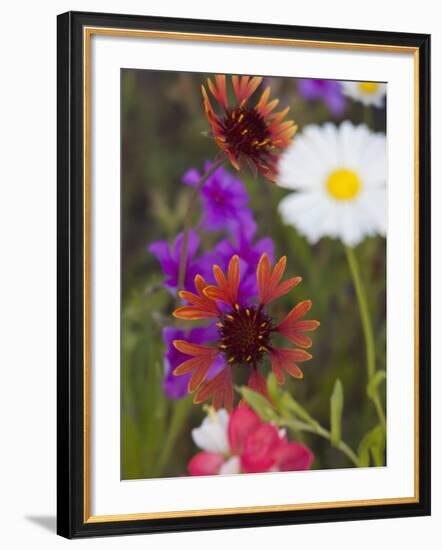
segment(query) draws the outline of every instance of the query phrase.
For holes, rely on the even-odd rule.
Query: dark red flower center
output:
[[[271,140],[271,135],[265,122],[262,116],[253,108],[240,107],[227,112],[223,122],[226,141],[230,148],[236,152],[252,157],[268,146]]]
[[[263,311],[262,307],[241,307],[237,305],[233,310],[228,313],[224,314],[218,326],[220,330],[220,340],[219,348],[225,355],[228,362],[232,364],[245,364],[256,366],[261,359],[264,353],[268,351],[272,326],[271,318]]]

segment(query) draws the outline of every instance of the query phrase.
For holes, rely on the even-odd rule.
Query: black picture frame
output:
[[[57,478],[57,533],[68,538],[147,533],[263,526],[430,515],[430,226],[430,35],[417,34],[215,21],[94,13],[69,12],[58,16],[57,63],[58,201],[58,264],[57,305],[58,321],[57,338],[58,348],[57,449],[58,459]],[[84,425],[84,405],[87,398],[84,382],[84,202],[84,50],[83,32],[85,27],[105,27],[159,31],[332,42],[344,44],[372,44],[414,48],[418,59],[419,115],[418,137],[419,145],[418,259],[419,279],[418,333],[419,337],[419,404],[418,417],[419,439],[418,500],[412,503],[386,504],[289,511],[212,515],[204,516],[104,521],[88,521],[85,514]]]

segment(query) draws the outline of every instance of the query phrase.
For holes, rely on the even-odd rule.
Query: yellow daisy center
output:
[[[361,190],[361,181],[357,173],[352,170],[343,168],[345,169],[338,169],[330,173],[327,179],[326,184],[327,190],[334,199],[339,200],[350,200],[355,198]]]
[[[371,95],[375,94],[378,90],[379,86],[379,84],[375,82],[360,82],[359,84],[359,88],[362,93]]]

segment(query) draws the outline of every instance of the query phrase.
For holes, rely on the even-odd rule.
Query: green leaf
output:
[[[301,420],[306,423],[319,433],[320,427],[317,421],[311,417],[309,413],[294,399],[294,397],[287,392],[285,392],[281,395],[279,405],[279,409],[283,417],[287,419],[294,419]]]
[[[302,420],[319,433],[320,427],[317,421],[311,417],[309,413],[297,402],[291,394],[286,391],[282,392],[274,374],[271,372],[268,377],[267,382],[267,388],[271,399],[275,407],[285,420],[296,421]],[[293,421],[290,425],[294,426]]]
[[[381,424],[366,433],[358,448],[358,454],[361,468],[370,466],[370,455],[375,466],[384,466],[385,438],[385,430]]]
[[[376,389],[386,378],[386,372],[383,370],[378,370],[374,375],[369,382],[367,386],[367,393],[370,398],[373,399],[375,395]]]
[[[267,389],[270,397],[276,408],[279,410],[280,408],[282,393],[280,389],[277,381],[275,376],[272,371],[267,378]]]
[[[267,399],[261,394],[256,392],[245,386],[241,386],[239,390],[241,394],[246,401],[264,421],[268,422],[273,421],[277,422],[279,419],[277,414]]]
[[[192,407],[192,399],[187,395],[185,398],[175,401],[172,406],[171,415],[167,429],[167,430],[162,433],[163,439],[163,446],[159,455],[154,472],[155,472],[155,477],[161,477],[169,461],[177,439],[188,417]]]
[[[140,473],[143,469],[140,450],[142,446],[142,442],[140,436],[137,425],[132,417],[128,413],[122,412],[121,433],[121,450],[122,472],[122,479],[136,479],[140,477]]]
[[[341,423],[343,406],[344,402],[343,389],[341,381],[338,378],[335,383],[333,391],[330,400],[330,411],[331,433],[331,442],[333,446],[337,447],[341,440]]]

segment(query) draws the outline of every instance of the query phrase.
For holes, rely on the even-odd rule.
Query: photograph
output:
[[[121,480],[265,473],[378,467],[387,467],[386,384],[388,378],[386,316],[387,151],[387,83],[258,75],[243,75],[120,68],[121,187]]]

